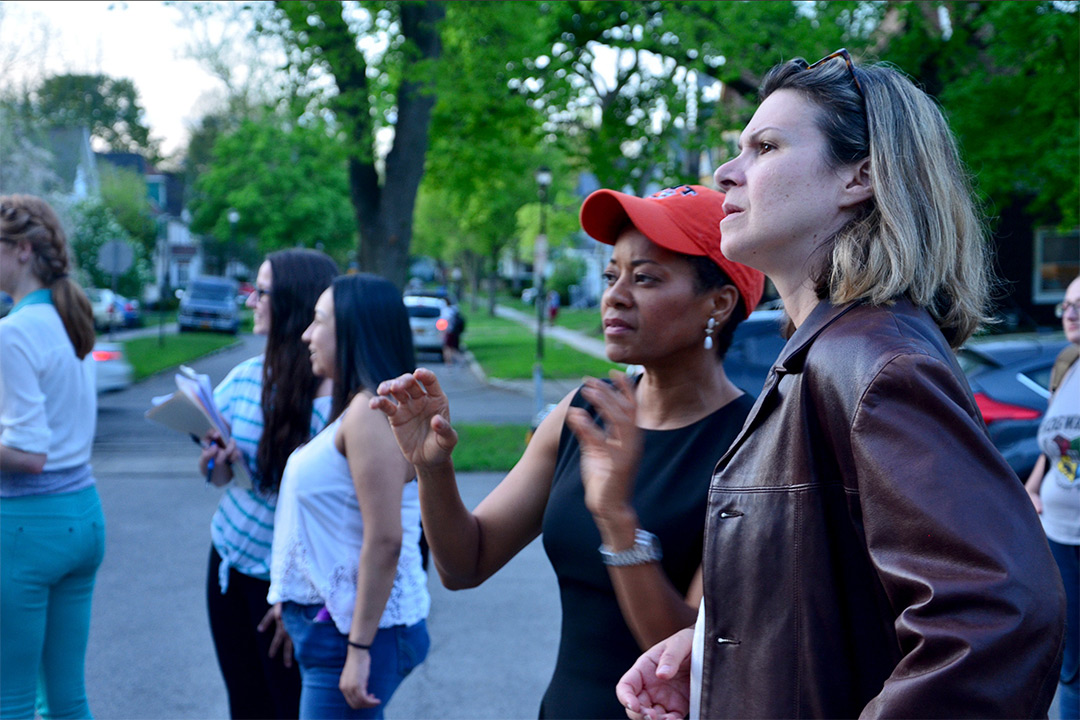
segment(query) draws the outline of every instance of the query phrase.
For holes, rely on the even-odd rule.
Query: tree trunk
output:
[[[490,316],[494,316],[495,312],[498,280],[498,263],[499,249],[495,248],[492,252],[489,263],[489,269],[488,286],[489,292],[488,301],[488,312]]]
[[[431,74],[430,62],[440,57],[441,44],[436,25],[446,14],[440,3],[429,1],[422,4],[401,3],[401,34],[416,46],[416,56],[407,62],[404,70],[406,78],[399,88],[397,99],[397,119],[393,144],[385,162],[385,179],[381,188],[373,158],[351,158],[349,162],[350,193],[356,214],[360,237],[357,258],[360,270],[384,276],[400,288],[404,288],[407,278],[409,255],[413,229],[413,215],[418,188],[423,174],[431,113],[436,99],[429,82],[417,79]]]

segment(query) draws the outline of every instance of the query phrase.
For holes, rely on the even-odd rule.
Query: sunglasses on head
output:
[[[812,70],[834,59],[839,58],[843,59],[859,94],[863,97],[865,103],[866,98],[860,83],[856,75],[852,59],[849,53],[844,47],[834,52],[807,66],[804,70]]]

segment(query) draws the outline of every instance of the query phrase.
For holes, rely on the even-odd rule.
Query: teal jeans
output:
[[[103,513],[96,488],[92,486],[76,492],[0,499],[0,688],[0,718],[33,718],[36,712],[43,718],[91,718],[85,691],[84,667],[91,612],[91,598],[97,570],[104,556],[105,535]]]

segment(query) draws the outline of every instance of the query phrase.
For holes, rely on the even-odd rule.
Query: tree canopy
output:
[[[356,228],[349,201],[347,171],[341,160],[345,153],[344,142],[323,121],[314,120],[301,124],[268,112],[263,118],[244,120],[235,131],[222,135],[213,146],[212,160],[196,181],[190,204],[193,231],[210,235],[221,241],[231,240],[233,230],[228,221],[229,210],[234,209],[240,214],[235,232],[239,238],[257,238],[257,250],[259,254],[286,247],[319,247],[343,264],[355,244]]]
[[[64,127],[84,125],[89,128],[91,136],[99,140],[110,151],[139,153],[152,162],[159,158],[158,142],[151,137],[136,87],[130,79],[112,77],[105,75],[61,74],[46,78],[33,94],[33,107],[36,115],[52,127]]]
[[[250,10],[257,33],[280,41],[289,72],[276,107],[297,120],[317,116],[326,120],[330,142],[340,142],[349,198],[359,237],[360,266],[402,282],[412,241],[414,208],[421,176],[425,185],[417,233],[424,248],[488,259],[510,246],[527,247],[536,212],[520,210],[536,203],[535,168],[546,164],[555,171],[557,198],[550,210],[578,203],[570,194],[580,174],[592,175],[600,185],[643,193],[653,186],[702,181],[733,150],[731,139],[753,112],[759,81],[771,65],[798,56],[813,60],[845,45],[859,62],[893,62],[939,101],[960,141],[963,154],[992,213],[1019,207],[1037,222],[1075,226],[1079,203],[1076,178],[1080,121],[1077,2],[627,2],[279,2]]]

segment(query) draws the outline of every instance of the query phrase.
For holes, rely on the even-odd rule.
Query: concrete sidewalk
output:
[[[544,324],[544,331],[546,335],[579,351],[600,359],[607,360],[603,341],[566,328]],[[481,381],[491,385],[534,397],[538,394],[534,379],[514,380],[487,377],[482,367],[469,355],[470,369]],[[581,384],[581,378],[548,378],[544,377],[540,391],[544,406],[556,404]],[[495,305],[496,316],[517,322],[536,332],[536,318],[529,314],[501,305]]]
[[[119,329],[110,333],[106,332],[100,333],[97,337],[97,341],[112,342],[121,342],[138,338],[158,336],[162,332],[166,335],[178,334],[178,326],[176,321],[164,324],[163,328],[157,324],[156,319],[152,322],[148,322],[141,327],[135,328]]]
[[[607,359],[604,342],[599,339],[590,337],[579,332],[562,327],[545,324],[544,333],[553,338],[582,352],[601,359]],[[528,327],[534,332],[536,331],[536,316],[501,305],[496,305],[495,312],[498,317],[513,320]]]

